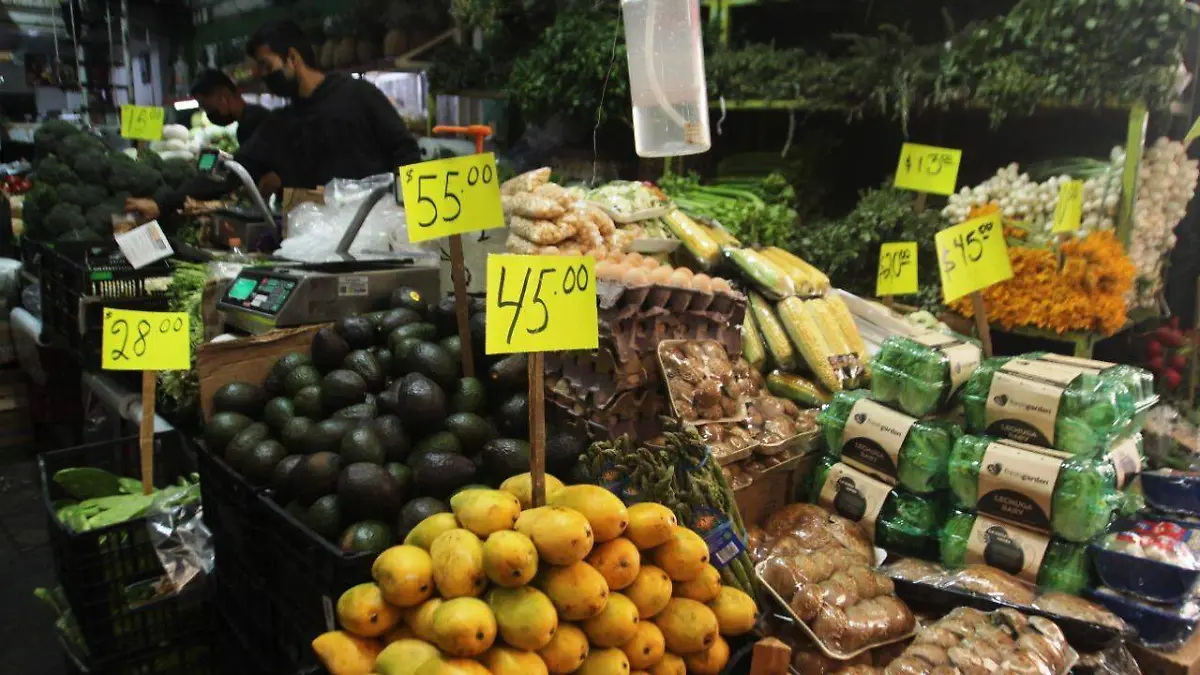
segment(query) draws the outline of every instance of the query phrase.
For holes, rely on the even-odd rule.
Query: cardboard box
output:
[[[1131,642],[1127,646],[1144,673],[1152,673],[1156,675],[1200,675],[1200,631],[1196,631],[1192,636],[1183,646],[1176,651],[1170,653],[1149,649]]]
[[[763,473],[755,475],[752,483],[744,488],[735,491],[735,498],[744,523],[748,527],[761,524],[767,516],[789,504],[804,500],[805,495],[801,494],[808,482],[807,478],[814,468],[818,453],[810,451],[806,454],[792,459]]]
[[[314,334],[327,323],[301,327],[277,330],[261,335],[219,342],[211,342],[200,345],[196,351],[196,369],[200,385],[201,406],[206,420],[212,416],[212,396],[221,387],[232,382],[245,382],[261,384],[270,369],[281,355],[291,351],[308,352]]]

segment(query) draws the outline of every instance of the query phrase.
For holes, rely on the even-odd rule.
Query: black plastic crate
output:
[[[230,566],[218,569],[212,585],[214,589],[214,651],[215,673],[237,673],[241,675],[278,675],[283,672],[275,646],[276,638],[274,632],[275,622],[260,623],[264,616],[261,612],[247,607],[247,598],[241,594],[246,590],[239,583],[230,579]]]
[[[219,457],[209,452],[200,443],[190,445],[196,455],[204,507],[204,522],[213,535],[218,570],[227,562],[237,565],[248,574],[265,581],[272,573],[274,560],[268,549],[265,537],[266,515],[258,496],[262,489],[254,486]]]
[[[236,672],[249,672],[240,670],[235,671],[223,670],[213,667],[213,656],[219,644],[214,645],[212,635],[207,629],[176,638],[169,645],[147,650],[118,659],[96,660],[79,654],[59,638],[67,674],[76,675],[221,675]]]
[[[278,610],[279,627],[277,631],[282,654],[287,666],[286,672],[293,672],[317,664],[311,649],[311,639],[335,626],[335,608],[337,600],[346,589],[371,580],[370,568],[376,556],[368,553],[346,554],[294,518],[264,493],[259,498],[267,514],[267,544],[275,560],[275,567],[270,586],[272,597]]]
[[[38,457],[49,536],[57,575],[76,618],[91,660],[107,660],[165,646],[206,624],[207,601],[202,588],[188,588],[177,594],[154,599],[141,605],[128,597],[130,587],[163,577],[164,571],[155,551],[145,517],[86,532],[75,532],[59,522],[53,502],[66,496],[52,479],[57,470],[72,467],[96,467],[121,476],[136,477],[140,475],[138,439],[134,437],[44,453]],[[191,469],[179,435],[173,431],[155,436],[154,484],[161,487],[174,482]]]

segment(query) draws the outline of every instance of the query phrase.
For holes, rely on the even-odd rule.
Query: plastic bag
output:
[[[921,630],[908,648],[885,668],[886,675],[908,675],[943,670],[966,673],[1065,673],[1077,658],[1059,627],[1050,620],[1036,616],[1030,617],[1010,608],[986,612],[967,607],[958,607],[935,623]]]
[[[957,509],[951,513],[942,530],[940,541],[941,562],[948,567],[957,568],[972,564],[984,564],[998,568],[1045,589],[1057,590],[1069,594],[1077,594],[1089,584],[1090,562],[1087,545],[1068,542],[1025,530],[969,511]]]
[[[156,552],[165,572],[165,578],[170,588],[177,592],[185,588],[188,584],[199,581],[212,572],[215,564],[215,558],[211,533],[203,522],[203,512],[200,500],[200,484],[196,482],[183,486],[174,486],[161,490],[157,495],[147,515],[147,524]]]
[[[1164,404],[1154,408],[1148,413],[1144,431],[1145,439],[1144,452],[1151,468],[1158,469],[1165,468],[1186,471],[1200,471],[1200,429],[1174,406]]]
[[[941,333],[929,333],[912,337],[894,336],[886,339],[872,362],[871,392],[874,399],[894,406],[915,417],[922,417],[936,411],[949,401],[978,365],[982,357],[982,351],[978,346]]]

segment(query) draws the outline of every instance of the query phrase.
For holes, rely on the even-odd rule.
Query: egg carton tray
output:
[[[656,353],[659,343],[665,340],[715,340],[721,344],[731,359],[735,359],[742,354],[742,341],[741,326],[745,315],[743,306],[741,311],[727,322],[719,323],[703,320],[697,320],[695,316],[685,315],[665,315],[627,319],[613,324],[600,324],[601,338],[609,340],[616,350],[615,355],[619,362],[641,359],[643,355]]]
[[[639,360],[619,361],[616,356],[616,350],[602,342],[600,349],[589,351],[549,352],[545,358],[547,375],[559,377],[559,390],[563,395],[572,396],[579,402],[592,405],[602,410],[607,408],[620,393],[639,390],[657,384],[658,374],[656,365],[651,361],[649,368],[646,363],[648,357]]]
[[[610,281],[598,281],[596,286],[600,319],[604,321],[615,321],[638,315],[654,315],[687,313],[713,321],[720,322],[728,320],[740,311],[744,314],[746,303],[745,296],[737,292],[704,292],[693,289],[659,284],[640,286],[628,286]]]

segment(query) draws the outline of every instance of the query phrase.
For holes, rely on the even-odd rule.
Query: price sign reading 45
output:
[[[879,265],[877,275],[877,286],[876,295],[880,297],[918,293],[917,262],[917,242],[892,242],[881,245]]]
[[[944,229],[934,236],[945,303],[1013,277],[1001,220],[999,214],[991,214]]]
[[[120,116],[122,137],[133,140],[156,141],[161,140],[164,122],[164,111],[163,107],[153,106],[122,105]]]
[[[187,370],[191,368],[191,346],[188,315],[184,312],[150,312],[104,308],[104,314],[101,361],[103,370]]]
[[[505,223],[500,197],[499,182],[494,154],[487,153],[426,162],[400,167],[398,182],[403,200],[409,238],[413,243],[464,233],[504,227]]]
[[[489,320],[486,327],[486,353],[490,354],[588,349],[596,349],[598,345],[598,322],[594,267],[594,259],[589,256],[549,256],[492,254],[487,257],[487,309]]]
[[[962,154],[961,150],[909,143],[905,143],[902,148],[894,182],[895,186],[904,189],[941,195],[949,195],[955,192],[958,172]]]

